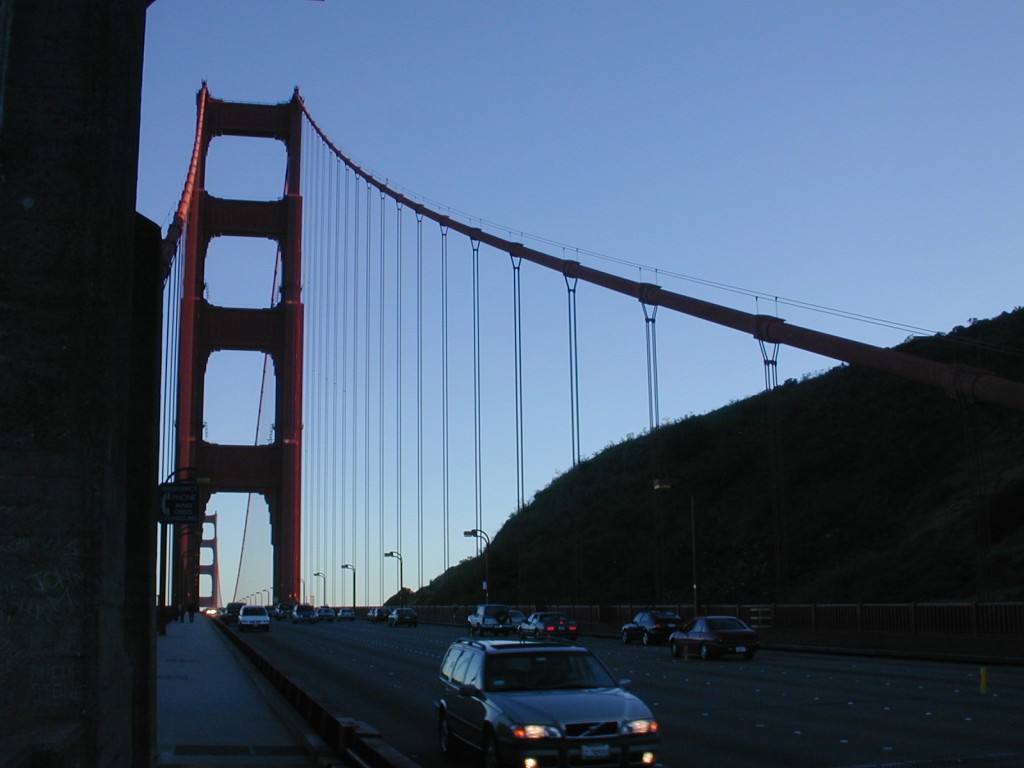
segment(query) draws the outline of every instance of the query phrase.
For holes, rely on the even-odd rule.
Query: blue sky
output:
[[[467,214],[486,228],[556,255],[748,312],[778,314],[789,322],[883,346],[901,343],[912,330],[942,331],[1019,306],[1024,238],[1024,108],[1019,97],[1024,83],[1024,5],[1012,2],[350,2],[306,0],[156,0],[148,13],[137,209],[166,229],[181,193],[194,135],[196,93],[205,79],[218,99],[270,103],[287,101],[296,85],[321,128],[356,162],[419,200]],[[648,427],[643,314],[638,306],[580,287],[581,445],[585,457]],[[707,412],[763,389],[761,353],[753,338],[662,312],[658,316],[660,413],[664,421]],[[544,380],[533,372],[564,363],[565,289],[560,277],[531,271],[523,276],[529,367],[526,496],[570,467],[566,385],[556,374]],[[280,169],[242,147],[210,160],[223,196],[247,196],[254,187],[280,192]],[[516,506],[503,453],[486,462],[484,529],[494,534]],[[220,567],[225,601],[234,590],[241,516],[222,498]],[[777,361],[780,381],[828,369],[834,361],[783,348]],[[422,563],[403,540],[406,586],[439,573],[438,544],[429,538]],[[227,418],[245,384],[227,379],[208,393],[209,420]],[[394,591],[394,574],[373,564],[367,567],[367,603]],[[311,573],[338,566],[316,549],[304,565],[307,588],[319,583]],[[463,496],[473,474],[458,476],[457,527],[473,527]],[[362,559],[362,544],[331,541],[343,560]],[[325,585],[332,603],[348,601],[340,574]],[[474,552],[474,543],[452,540],[453,563]],[[270,585],[259,575],[236,594],[244,595]],[[223,290],[246,282],[240,269]],[[501,277],[507,281],[508,258],[500,253]],[[851,321],[847,312],[882,322]],[[237,431],[253,433],[242,416]]]

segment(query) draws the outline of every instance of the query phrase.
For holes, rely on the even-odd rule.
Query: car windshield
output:
[[[681,621],[681,617],[677,614],[672,612],[652,612],[652,618],[657,621]]]
[[[241,615],[248,616],[266,616],[267,614],[266,609],[261,606],[246,606],[241,609]]]
[[[583,651],[554,651],[537,649],[537,651],[495,655],[486,659],[485,688],[489,691],[525,691],[614,687],[616,683],[604,666],[590,653]]]

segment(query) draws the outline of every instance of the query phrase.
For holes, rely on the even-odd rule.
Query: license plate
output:
[[[734,650],[738,653],[745,653],[747,649],[745,646],[736,646]]]
[[[595,744],[582,744],[580,752],[581,758],[585,760],[602,759],[606,758],[610,756],[610,746],[606,743],[599,743]]]

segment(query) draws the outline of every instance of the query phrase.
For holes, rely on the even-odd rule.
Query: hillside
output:
[[[1024,411],[957,402],[940,392],[881,373],[845,366],[699,416],[687,418],[604,450],[552,482],[495,534],[490,552],[491,600],[525,603],[689,603],[692,599],[691,493],[697,521],[698,578],[701,602],[881,602],[963,600],[1024,600]],[[914,339],[898,347],[911,355],[988,370],[1007,378],[1024,381],[1024,309],[934,337]],[[469,559],[450,569],[414,596],[420,604],[468,603],[480,599],[481,563]],[[654,491],[652,479],[670,477],[678,481],[671,490]]]

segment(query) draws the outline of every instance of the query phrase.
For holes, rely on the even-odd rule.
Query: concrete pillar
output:
[[[153,489],[156,483],[155,380],[153,343],[159,343],[159,272],[156,268],[158,229],[134,214],[146,3],[141,0],[4,0],[0,5],[0,384],[0,718],[0,764],[31,759],[49,765],[142,766],[151,764],[155,678],[153,667]]]

